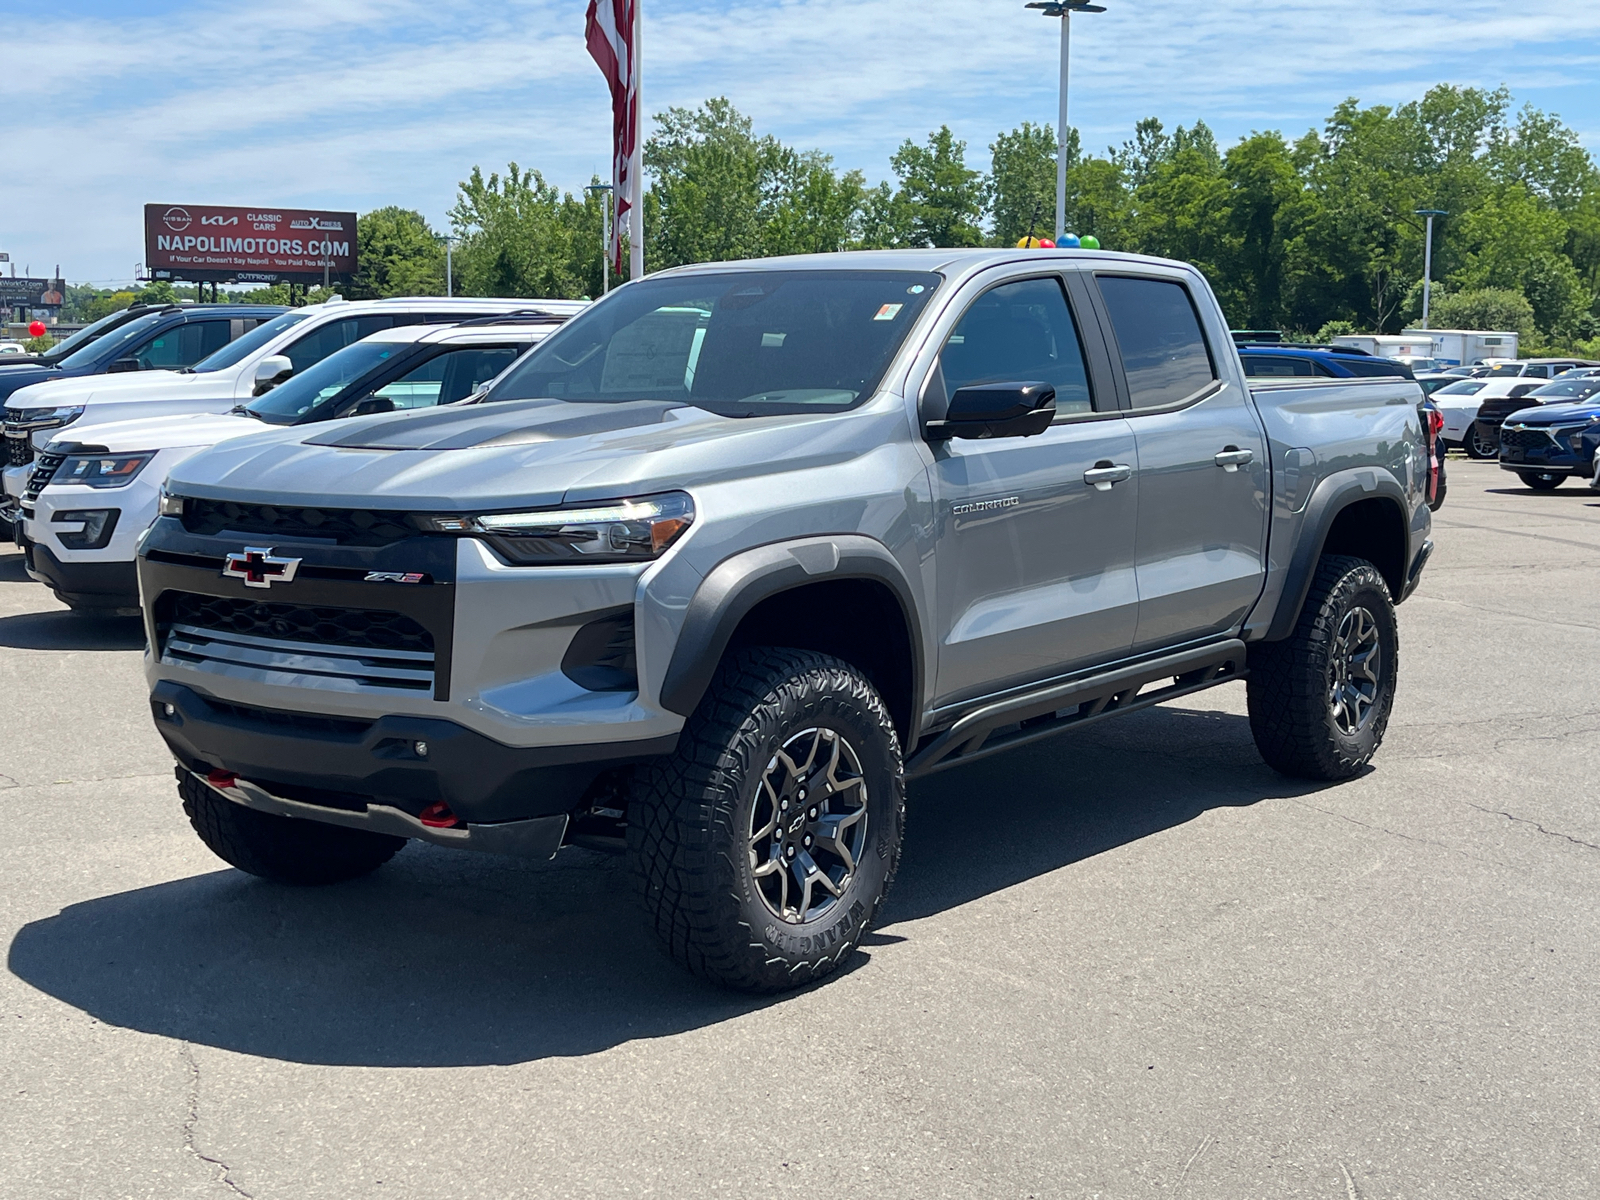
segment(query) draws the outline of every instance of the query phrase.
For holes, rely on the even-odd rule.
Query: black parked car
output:
[[[216,304],[172,305],[147,307],[142,313],[130,308],[80,332],[84,335],[97,328],[97,333],[57,359],[46,356],[0,367],[0,405],[21,388],[61,378],[146,370],[183,370],[216,351],[247,331],[287,310],[284,306]],[[71,339],[51,351],[64,351]]]

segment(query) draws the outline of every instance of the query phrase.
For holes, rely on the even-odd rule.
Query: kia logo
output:
[[[237,215],[224,217],[217,215],[210,215],[201,217],[201,222],[202,226],[230,226],[239,224]]]
[[[187,228],[192,222],[192,216],[183,207],[170,207],[163,216],[164,222],[171,231],[180,232]]]

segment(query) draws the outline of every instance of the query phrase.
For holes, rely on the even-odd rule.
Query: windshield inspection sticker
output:
[[[905,305],[898,303],[885,303],[880,308],[872,320],[879,321],[890,321],[894,319]]]

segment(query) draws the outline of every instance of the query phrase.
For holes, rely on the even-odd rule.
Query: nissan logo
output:
[[[181,232],[191,224],[192,218],[185,208],[175,206],[168,209],[163,216],[163,221],[169,229],[175,232]]]

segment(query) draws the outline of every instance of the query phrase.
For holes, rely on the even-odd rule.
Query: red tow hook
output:
[[[437,802],[425,808],[419,815],[420,822],[426,827],[446,829],[458,827],[463,822],[444,802]]]
[[[207,776],[207,781],[211,786],[219,788],[228,788],[236,785],[238,777],[236,773],[217,769],[209,772]]]

